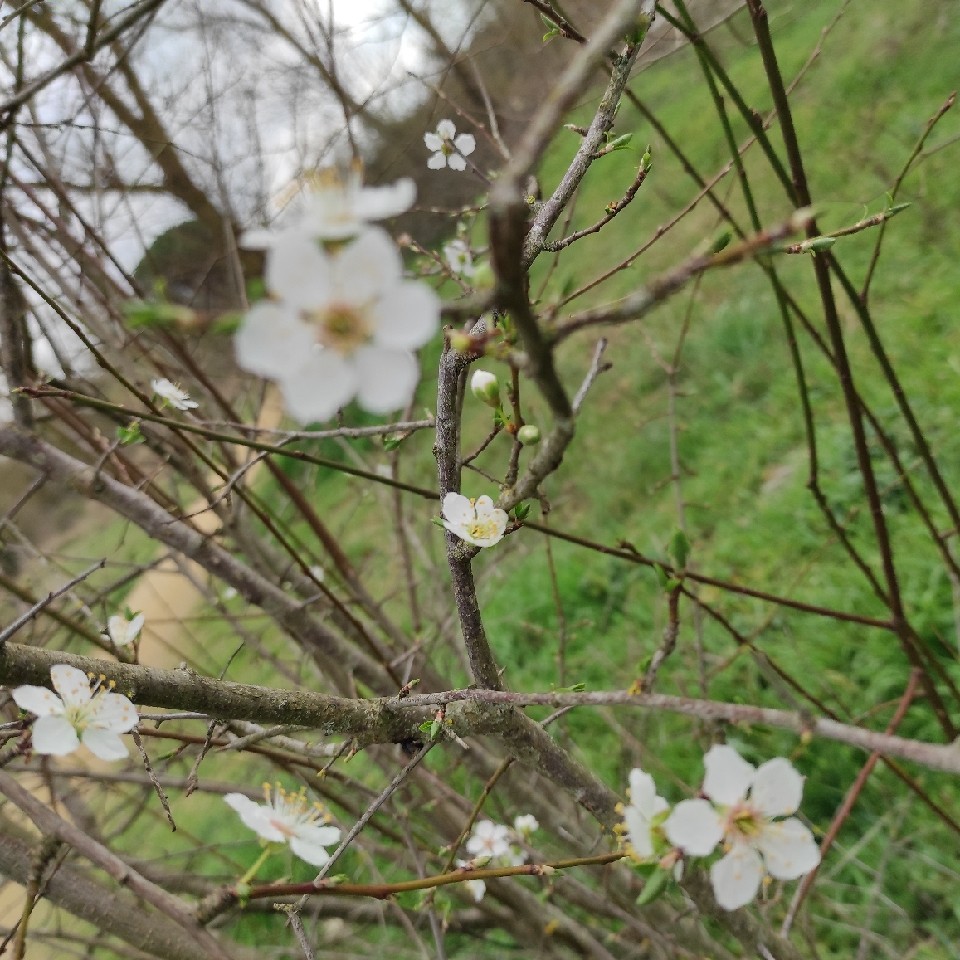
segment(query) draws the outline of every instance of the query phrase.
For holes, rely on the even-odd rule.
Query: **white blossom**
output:
[[[755,897],[766,873],[780,880],[795,879],[813,870],[820,862],[819,850],[810,831],[797,818],[775,819],[796,812],[802,799],[803,778],[785,758],[775,758],[756,768],[742,759],[732,747],[715,744],[704,758],[705,772],[703,792],[712,803],[702,799],[685,801],[677,805],[664,825],[667,837],[687,854],[705,856],[722,840],[726,855],[711,866],[710,875],[715,897],[722,908],[732,910],[745,905]]]
[[[122,615],[115,615],[108,618],[107,634],[112,642],[118,647],[126,646],[136,640],[140,633],[145,622],[143,613],[138,613],[129,619]]]
[[[319,867],[327,863],[329,856],[325,848],[339,842],[341,835],[339,828],[325,824],[326,814],[319,804],[309,804],[304,788],[292,795],[278,784],[272,791],[269,784],[264,784],[266,803],[258,804],[239,792],[227,794],[224,799],[240,816],[243,823],[266,841],[289,844],[293,853],[310,864]]]
[[[397,216],[410,208],[416,198],[416,185],[410,178],[404,178],[390,185],[375,187],[364,187],[358,170],[352,169],[345,175],[329,169],[309,178],[300,209],[300,216],[296,223],[279,232],[256,230],[243,234],[243,246],[248,249],[266,249],[275,245],[287,231],[307,238],[331,241],[343,240],[358,235],[368,223]]]
[[[652,858],[655,854],[653,838],[654,818],[663,813],[669,808],[668,803],[656,793],[656,787],[652,777],[639,768],[634,768],[629,775],[629,788],[630,802],[624,809],[624,818],[628,840],[632,852],[640,861]]]
[[[34,753],[50,755],[66,755],[77,749],[81,742],[96,756],[106,761],[125,758],[129,752],[118,735],[130,731],[138,722],[139,718],[135,707],[127,697],[103,690],[99,681],[92,691],[88,675],[64,663],[51,667],[51,680],[57,695],[43,687],[27,685],[13,689],[13,698],[20,708],[36,715],[31,737]]]
[[[159,397],[165,404],[182,411],[198,408],[198,403],[190,398],[188,393],[166,378],[157,378],[152,380],[151,385],[154,394]]]
[[[485,881],[481,879],[472,879],[463,881],[463,885],[471,895],[475,902],[479,903],[483,899],[486,889]],[[462,870],[468,870],[473,869],[473,861],[458,860],[456,862],[456,866]]]
[[[429,169],[441,169],[447,166],[456,171],[462,171],[466,169],[465,157],[473,153],[476,147],[475,137],[470,134],[456,134],[456,126],[450,119],[443,119],[437,124],[436,131],[424,133],[424,142],[428,150],[433,151],[427,162]]]
[[[534,815],[530,814],[524,814],[516,816],[513,823],[513,830],[521,837],[528,837],[539,829],[539,823]]]
[[[503,538],[508,519],[507,514],[501,509],[495,507],[491,498],[485,495],[475,499],[470,499],[460,494],[450,492],[445,495],[442,508],[443,524],[446,529],[468,543],[481,547],[488,547],[496,544]]]
[[[365,228],[356,239],[332,253],[302,233],[289,231],[268,251],[265,281],[274,299],[259,302],[247,315],[235,339],[237,359],[242,368],[278,382],[289,414],[302,422],[327,419],[355,396],[364,408],[379,415],[406,405],[413,396],[419,374],[417,360],[411,351],[425,344],[438,328],[440,305],[435,292],[423,283],[403,280],[401,257],[387,235],[377,228]]]
[[[480,857],[492,859],[509,856],[511,852],[511,834],[507,827],[488,820],[481,820],[474,825],[472,832],[465,845],[466,851],[475,858]]]
[[[503,825],[487,820],[477,821],[465,845],[465,849],[472,859],[467,861],[457,861],[457,865],[462,868],[473,868],[477,860],[485,866],[518,866],[526,861],[527,856],[525,852],[516,842],[519,836],[526,836],[540,826],[532,815],[522,815],[515,818],[513,830]],[[482,880],[466,881],[467,886],[476,901],[480,901],[485,891],[485,885]]]
[[[473,277],[476,272],[469,247],[465,241],[456,239],[444,245],[443,252],[451,271],[456,274],[468,279]]]

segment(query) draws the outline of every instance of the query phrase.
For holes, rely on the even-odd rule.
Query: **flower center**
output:
[[[325,347],[331,348],[344,356],[348,356],[361,346],[369,342],[371,335],[371,330],[366,318],[360,310],[353,306],[345,304],[333,303],[324,309],[313,312],[308,318],[316,327],[317,341]]]
[[[65,717],[80,735],[90,724],[98,710],[98,706],[99,694],[94,696],[91,700],[85,703],[73,705],[66,705],[65,713]]]
[[[497,530],[495,522],[491,519],[481,520],[478,519],[466,525],[466,530],[470,536],[478,539],[496,536]]]
[[[725,833],[746,840],[757,835],[764,819],[753,806],[745,802],[741,802],[728,810],[726,818]]]

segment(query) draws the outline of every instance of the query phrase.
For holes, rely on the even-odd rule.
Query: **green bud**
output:
[[[495,409],[499,407],[501,403],[499,384],[495,375],[479,368],[473,374],[471,381],[471,390],[476,398],[485,404]]]
[[[495,277],[491,266],[489,262],[484,261],[476,265],[471,279],[471,285],[476,289],[492,289],[495,283]]]
[[[470,336],[466,333],[462,331],[451,331],[448,336],[448,341],[452,350],[458,353],[468,353],[472,350],[473,342]]]
[[[811,252],[815,253],[825,251],[831,248],[836,242],[836,238],[824,236],[819,236],[806,241],[800,244],[800,248],[802,252]]]
[[[709,251],[712,255],[720,252],[729,245],[732,238],[732,232],[726,229],[716,236],[711,243]]]
[[[517,432],[517,438],[521,444],[528,445],[535,445],[540,441],[541,437],[540,429],[535,424],[524,424]]]

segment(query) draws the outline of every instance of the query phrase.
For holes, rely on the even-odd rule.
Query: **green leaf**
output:
[[[122,425],[117,428],[117,436],[121,445],[132,445],[144,442],[145,438],[142,434],[140,426],[140,421],[135,420],[126,425]]]
[[[654,872],[643,886],[643,890],[637,898],[637,907],[644,907],[655,900],[662,895],[669,885],[672,878],[669,871],[659,869]]]
[[[517,505],[513,511],[515,519],[522,522],[528,517],[531,509],[530,504],[525,502]]]
[[[210,332],[217,335],[231,335],[235,333],[241,325],[245,315],[237,311],[229,311],[220,315],[211,323]]]
[[[664,893],[672,878],[670,872],[659,867],[649,878],[636,902],[637,906],[643,906],[652,902],[658,898]]]
[[[676,567],[681,570],[685,568],[690,552],[690,545],[685,533],[681,530],[677,530],[672,537],[670,548],[670,552],[675,561]]]
[[[259,277],[253,277],[247,281],[246,288],[246,293],[247,301],[250,303],[263,299],[267,296],[267,288],[265,280]]]

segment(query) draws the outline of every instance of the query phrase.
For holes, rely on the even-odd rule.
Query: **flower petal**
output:
[[[238,365],[250,372],[263,377],[279,379],[286,375],[292,367],[299,366],[315,349],[315,337],[310,327],[294,318],[289,310],[278,304],[268,301],[261,301],[249,311],[234,338],[234,346]]]
[[[137,725],[139,718],[137,711],[133,703],[125,695],[110,693],[100,695],[96,702],[96,710],[91,719],[91,723],[98,728],[111,730],[117,733],[127,732]]]
[[[456,134],[456,126],[450,119],[443,119],[438,122],[436,129],[437,136],[444,140],[452,140]]]
[[[473,507],[468,497],[455,492],[448,492],[444,497],[442,504],[442,513],[445,519],[452,523],[459,524],[465,523],[472,519],[474,515]]]
[[[431,151],[441,151],[443,144],[442,138],[435,132],[428,132],[424,134],[424,143],[427,149]]]
[[[429,169],[441,169],[447,167],[447,159],[444,153],[438,151],[428,158],[427,165]]]
[[[402,262],[398,249],[385,231],[375,227],[368,227],[333,257],[331,264],[331,288],[329,296],[335,301],[351,305],[366,305],[382,296],[387,300],[393,300],[394,290],[402,276]],[[318,300],[313,306],[319,306],[323,301]]]
[[[629,772],[630,806],[635,807],[649,816],[653,809],[654,803],[657,797],[655,782],[651,775],[638,768],[634,768]]]
[[[454,139],[454,144],[457,150],[465,156],[472,154],[476,147],[475,137],[471,134],[461,134]]]
[[[736,846],[723,858],[711,866],[710,876],[715,898],[720,906],[726,910],[733,910],[743,906],[753,900],[757,893],[764,873],[760,857],[754,849],[746,845],[741,844]]]
[[[287,371],[279,382],[282,389],[286,410],[295,418],[303,423],[326,420],[352,399],[357,387],[357,377],[353,366],[349,364],[334,350],[319,350],[314,347],[306,361]]]
[[[41,716],[33,725],[31,738],[34,752],[39,754],[50,755],[65,755],[71,753],[78,748],[80,742],[75,728],[64,716]]]
[[[651,833],[651,826],[649,817],[643,812],[633,805],[629,805],[624,808],[624,820],[629,842],[636,856],[641,859],[651,858],[654,853],[654,848]]]
[[[328,280],[329,262],[316,239],[303,227],[299,226],[282,232],[268,252],[264,278],[268,289],[274,295],[298,307],[304,302],[308,303],[326,299],[329,287]]]
[[[480,903],[484,897],[486,888],[485,881],[481,879],[464,880],[464,886],[470,894],[474,901]]]
[[[412,206],[416,198],[416,184],[411,178],[403,178],[390,185],[361,188],[354,200],[354,208],[356,216],[364,221],[391,218],[404,212]],[[438,150],[439,146],[431,147],[427,149]]]
[[[103,760],[119,760],[128,756],[128,749],[115,731],[91,726],[84,730],[82,737],[82,742],[94,755]]]
[[[231,793],[224,796],[224,801],[237,812],[245,825],[267,841],[282,842],[287,839],[284,833],[270,822],[270,816],[272,809],[256,803],[244,795],[237,793]]]
[[[374,325],[373,340],[378,346],[411,350],[422,346],[432,338],[439,327],[441,301],[434,290],[422,282],[412,281],[402,281],[390,290],[389,294],[371,307],[368,314]]]
[[[65,664],[56,664],[51,669],[51,679],[54,687],[65,705],[70,706],[82,705],[90,701],[92,695],[88,676],[78,669]]]
[[[713,745],[704,757],[705,774],[702,791],[713,801],[724,806],[730,806],[744,799],[754,779],[756,769],[741,757],[732,747],[725,745]]]
[[[406,351],[386,349],[372,346],[359,348],[352,357],[357,379],[357,399],[362,407],[372,413],[381,414],[406,406],[413,397],[419,378],[419,368],[416,358]]]
[[[755,841],[761,852],[768,872],[777,879],[786,880],[794,879],[812,871],[820,863],[820,851],[810,831],[802,822],[794,817],[780,822],[766,824]]]
[[[723,826],[721,817],[708,801],[698,798],[679,802],[664,823],[664,831],[670,842],[679,847],[686,853],[693,856],[706,856],[712,852],[723,836]]]
[[[32,685],[24,685],[16,688],[11,692],[16,703],[21,709],[35,714],[39,717],[61,715],[64,711],[64,705],[60,698],[46,688]]]
[[[330,854],[323,848],[339,843],[341,833],[338,828],[331,826],[302,826],[296,830],[295,834],[290,840],[290,846],[294,853],[302,859],[315,866],[323,866],[330,858]]]
[[[795,813],[801,802],[804,779],[787,759],[779,757],[765,762],[757,769],[751,792],[751,801],[767,818]]]
[[[452,153],[447,159],[447,163],[452,170],[463,172],[466,168],[466,160],[458,153]]]

